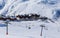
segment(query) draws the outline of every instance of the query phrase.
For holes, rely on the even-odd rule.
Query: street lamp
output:
[[[41,29],[41,33],[40,36],[42,36],[43,29],[45,26],[44,25],[40,25]]]
[[[7,20],[4,22],[6,25],[6,35],[8,35],[8,24],[11,24],[9,22],[11,21]]]

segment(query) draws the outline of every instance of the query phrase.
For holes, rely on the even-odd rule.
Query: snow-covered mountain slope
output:
[[[57,24],[53,23],[49,23],[37,21],[23,21],[21,22],[9,22],[12,24],[9,24],[8,28],[8,32],[9,32],[7,36],[6,33],[6,27],[0,27],[0,38],[21,38],[19,37],[24,38],[60,38],[59,34],[60,36],[60,27],[58,22],[55,23]],[[41,28],[40,25],[45,25],[45,28],[43,28],[43,32],[42,36],[40,36],[41,32]],[[31,29],[28,29],[28,27],[31,27]],[[2,21],[0,21],[1,23],[0,24],[4,22]]]
[[[54,4],[54,5],[49,4],[51,2],[49,1],[49,3],[46,4],[42,2],[41,2],[41,0],[24,0],[24,1],[21,0],[13,0],[11,1],[11,0],[9,1],[9,0],[7,2],[4,8],[2,10],[0,10],[1,11],[0,14],[6,15],[7,16],[9,15],[9,16],[13,16],[15,14],[15,15],[24,15],[24,14],[31,14],[31,13],[34,14],[35,13],[35,14],[39,14],[43,16],[45,16],[50,18],[52,18],[52,16],[53,14],[52,13],[52,11],[60,7],[59,5],[60,3]],[[24,2],[24,1],[26,1]],[[49,10],[47,11],[47,10]],[[44,0],[43,1],[44,1]],[[49,13],[49,14],[48,14]]]
[[[4,23],[4,21],[0,21],[0,26],[1,24],[0,29],[0,38],[60,38],[60,5],[59,0],[52,0],[54,1],[50,0],[6,0],[5,3],[6,1],[5,7],[4,5],[3,9],[0,10],[0,14],[8,16],[20,15],[29,14],[37,14],[43,16],[45,16],[52,19],[52,21],[53,19],[55,23],[50,22],[49,20],[47,21],[43,21],[39,20],[35,21],[25,21],[17,22],[13,21],[15,22],[9,22],[12,24],[8,24],[8,28],[9,34],[8,35],[4,34],[6,33],[6,27],[4,27],[6,26],[2,27]],[[43,32],[42,36],[40,36],[41,32],[41,28],[43,27],[40,27],[40,25],[44,25],[45,27],[43,29]],[[54,20],[57,19],[58,16],[59,19],[56,21]],[[31,29],[28,28],[31,27]]]

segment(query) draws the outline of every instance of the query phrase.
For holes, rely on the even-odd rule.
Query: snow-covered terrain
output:
[[[2,15],[5,15],[5,16],[14,16],[14,15],[16,16],[16,15],[24,15],[24,14],[37,14],[42,16],[48,17],[48,18],[52,19],[55,23],[53,23],[51,21],[48,20],[48,21],[42,21],[40,19],[36,21],[20,21],[18,22],[18,21],[10,21],[11,24],[8,24],[8,35],[6,35],[6,26],[4,26],[6,24],[4,23],[5,21],[2,21],[0,20],[0,38],[60,38],[60,3],[59,2],[60,2],[60,0],[4,0],[5,1],[5,3],[3,3],[3,1],[2,0],[0,0],[0,7],[1,9],[0,9],[0,15],[2,14]],[[44,25],[45,27],[43,27],[42,36],[41,36],[41,29],[42,28],[41,25]],[[31,29],[28,28],[31,27]],[[3,5],[3,4],[5,4]]]

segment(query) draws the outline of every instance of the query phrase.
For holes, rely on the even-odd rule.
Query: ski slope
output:
[[[51,1],[46,2],[46,0],[45,1],[43,0],[45,2],[41,2],[41,0],[7,0],[4,2],[6,2],[5,6],[0,10],[0,14],[7,16],[21,15],[28,14],[37,14],[43,16],[45,16],[52,19],[52,21],[53,19],[55,23],[50,22],[49,20],[47,21],[43,21],[39,20],[35,21],[19,21],[21,22],[10,21],[11,24],[8,24],[8,32],[9,32],[7,36],[6,33],[6,27],[2,25],[4,25],[4,21],[1,21],[0,19],[0,38],[60,38],[60,18],[56,18],[59,20],[55,20],[54,18],[55,16],[53,15],[57,15],[56,14],[55,10],[58,9],[60,9],[60,5],[59,0],[57,0],[57,3],[56,0],[55,1],[53,0],[54,1],[52,5]],[[44,28],[43,29],[42,36],[40,36],[41,32],[41,29],[40,25],[44,25],[46,27]],[[31,29],[28,28],[31,27]],[[1,4],[1,3],[0,2],[0,4]]]
[[[0,27],[0,38],[60,38],[59,34],[60,36],[60,27],[58,23],[59,22],[53,23],[49,22],[51,23],[49,23],[37,21],[24,21],[26,22],[23,21],[21,22],[10,22],[11,24],[10,26],[10,23],[8,27],[9,31],[8,29],[9,33],[10,34],[6,35],[6,27]],[[40,35],[41,33],[41,29],[40,25],[42,25],[43,24],[47,27],[43,29],[43,33],[41,37]],[[29,25],[31,28],[32,29],[28,29]],[[0,21],[2,24],[3,22],[4,21]]]

